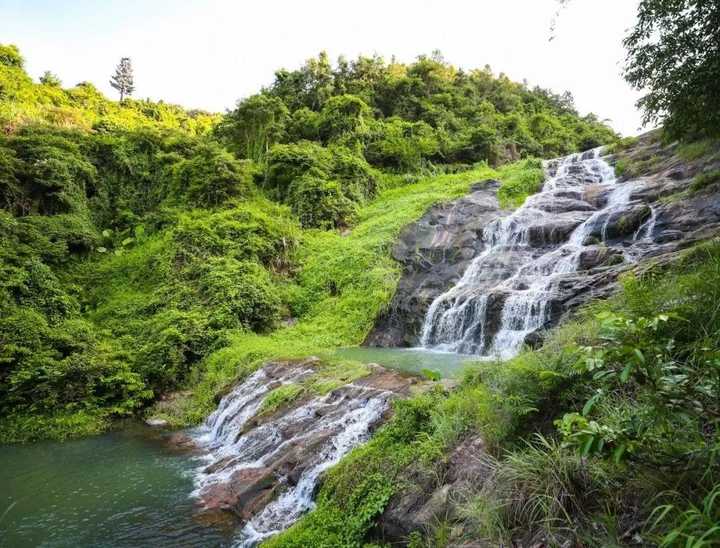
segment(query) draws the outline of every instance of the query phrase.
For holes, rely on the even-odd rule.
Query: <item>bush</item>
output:
[[[289,198],[293,210],[303,226],[325,229],[341,227],[350,224],[356,215],[356,205],[343,194],[341,185],[336,181],[328,181],[311,171],[292,182]]]
[[[250,166],[240,162],[218,144],[210,142],[198,145],[193,151],[190,157],[182,161],[176,166],[174,176],[174,183],[177,190],[186,195],[189,202],[201,207],[216,207],[224,204],[233,198],[244,196],[249,193],[252,180]]]
[[[4,45],[0,44],[0,64],[11,67],[23,68],[24,64],[24,60],[21,55],[16,45]]]
[[[279,295],[267,271],[255,262],[241,262],[235,259],[226,257],[214,257],[202,265],[199,284],[200,290],[207,305],[209,305],[213,322],[219,327],[240,327],[257,332],[266,331],[273,327],[278,319],[281,305]]]
[[[341,95],[330,98],[324,105],[320,115],[318,128],[320,137],[327,143],[334,142],[351,145],[361,143],[368,134],[368,120],[372,120],[372,113],[370,107],[361,99],[352,95]]]

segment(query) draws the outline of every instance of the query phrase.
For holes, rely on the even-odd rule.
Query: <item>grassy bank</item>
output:
[[[485,479],[463,492],[453,493],[454,509],[406,539],[413,546],[444,546],[452,542],[473,541],[495,545],[547,543],[552,546],[573,543],[590,546],[656,545],[711,546],[719,541],[717,494],[720,471],[717,457],[720,440],[720,242],[712,242],[688,251],[669,267],[657,267],[641,277],[627,276],[619,293],[608,301],[594,303],[579,312],[575,320],[557,329],[540,350],[527,352],[508,362],[479,364],[469,369],[460,387],[449,394],[438,391],[396,403],[396,415],[369,443],[353,452],[328,474],[318,497],[318,508],[266,545],[276,547],[323,546],[358,546],[384,540],[377,536],[376,522],[393,495],[411,487],[418,476],[430,474],[440,487],[450,450],[462,439],[480,435],[487,445],[490,471]]]

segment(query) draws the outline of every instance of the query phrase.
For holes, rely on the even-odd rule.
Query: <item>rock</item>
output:
[[[269,502],[277,483],[274,471],[266,466],[257,468],[245,468],[234,471],[225,483],[215,483],[208,486],[201,492],[200,497],[203,512],[209,512],[222,510],[232,512],[242,519],[247,520]]]
[[[169,423],[168,422],[167,420],[159,418],[149,418],[145,420],[145,424],[151,427],[167,427]]]
[[[456,501],[459,494],[470,489],[480,489],[483,483],[490,478],[493,468],[492,461],[487,454],[484,442],[481,437],[470,437],[461,442],[451,453],[445,465],[440,469],[433,472],[418,466],[409,468],[401,479],[402,484],[408,486],[391,498],[379,521],[379,526],[386,540],[391,541],[405,539],[413,530],[421,530],[440,519],[453,519],[457,517]],[[444,478],[441,485],[437,484],[437,478]]]
[[[198,510],[205,520],[216,521],[218,513],[231,513],[244,522],[253,518],[279,495],[295,488],[308,470],[314,470],[333,456],[338,449],[350,450],[353,445],[361,442],[387,417],[390,410],[389,399],[407,394],[414,378],[374,365],[367,376],[337,388],[325,395],[300,398],[270,414],[254,417],[242,411],[246,409],[256,410],[268,391],[257,390],[258,386],[270,387],[305,380],[323,365],[316,356],[301,360],[268,362],[258,371],[231,389],[220,404],[219,411],[227,410],[228,414],[218,424],[222,425],[207,447],[209,463],[201,472],[202,485]],[[234,407],[238,401],[245,402],[243,407]]]
[[[364,343],[371,346],[415,346],[419,336],[425,311],[434,298],[453,285],[460,277],[472,259],[485,248],[481,237],[483,229],[488,223],[506,213],[500,209],[496,196],[499,182],[489,180],[473,186],[469,195],[449,203],[434,206],[417,222],[404,229],[393,249],[393,257],[403,265],[403,274],[394,297],[387,310],[378,320],[375,327]]]
[[[187,453],[196,453],[201,451],[194,439],[186,433],[182,432],[174,432],[165,439],[165,443],[168,448],[174,452]]]

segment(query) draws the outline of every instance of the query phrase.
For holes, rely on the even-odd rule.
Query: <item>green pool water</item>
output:
[[[16,446],[0,446],[0,547],[103,547],[224,546],[229,543],[229,532],[200,524],[193,518],[192,471],[201,464],[195,458],[169,450],[156,431],[140,426],[91,438],[61,443],[45,442]]]
[[[385,348],[363,347],[349,347],[336,350],[336,356],[343,358],[350,359],[366,363],[377,363],[383,366],[415,374],[421,374],[424,369],[428,369],[437,372],[443,377],[451,378],[456,377],[470,364],[479,360],[478,356],[463,355],[454,353],[433,351],[417,348]]]

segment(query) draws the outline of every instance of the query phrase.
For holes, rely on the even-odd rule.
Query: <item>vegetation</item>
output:
[[[623,280],[623,291],[606,302],[595,303],[582,311],[576,320],[558,329],[539,351],[529,351],[502,365],[481,363],[468,370],[460,387],[448,394],[439,389],[396,403],[394,417],[365,446],[358,448],[329,473],[321,489],[316,510],[266,544],[273,547],[314,546],[355,546],[372,541],[375,523],[392,496],[423,473],[441,477],[445,459],[450,449],[467,436],[481,435],[489,451],[489,477],[456,496],[461,515],[412,536],[417,545],[438,545],[437,538],[447,538],[447,528],[462,523],[466,540],[485,541],[491,545],[542,542],[552,545],[575,543],[591,546],[642,544],[712,546],[719,540],[717,497],[720,475],[717,457],[720,408],[720,363],[717,340],[720,335],[720,309],[700,303],[717,303],[720,284],[720,243],[715,241],[692,250],[670,267],[657,267],[641,277],[629,276]]]
[[[436,53],[406,65],[367,57],[332,64],[324,53],[295,71],[278,70],[272,83],[223,117],[125,96],[133,91],[129,62],[117,74],[121,102],[111,102],[86,81],[68,89],[49,71],[34,83],[16,46],[0,46],[0,442],[97,434],[119,417],[153,413],[180,425],[199,421],[214,407],[218,394],[267,359],[322,353],[329,363],[304,382],[281,386],[267,395],[261,410],[267,413],[309,394],[322,394],[367,372],[361,364],[333,360],[332,348],[360,343],[391,298],[401,271],[389,252],[400,230],[433,204],[459,197],[480,180],[499,179],[502,207],[516,207],[542,184],[541,159],[609,143],[618,154],[634,147],[592,116],[578,116],[570,97],[515,83],[489,69],[460,71]],[[313,510],[268,546],[356,546],[377,540],[376,522],[390,500],[418,476],[442,476],[449,452],[466,438],[481,436],[488,450],[488,477],[461,494],[458,516],[448,516],[407,540],[414,546],[447,544],[458,521],[468,537],[495,545],[620,545],[711,546],[718,543],[720,390],[720,242],[695,247],[676,262],[622,280],[622,290],[607,302],[591,304],[541,346],[504,364],[476,363],[453,392],[440,386],[396,404],[392,420],[327,474]],[[642,101],[649,121],[665,120],[669,137],[707,139],[678,146],[681,158],[702,158],[715,148],[718,68],[716,2],[642,0],[638,25],[628,38],[628,81],[649,91]],[[628,178],[652,168],[656,158],[619,158],[617,173]],[[689,191],[700,191],[718,182],[717,170],[698,174]]]
[[[502,179],[501,198],[507,206],[517,205],[540,184],[541,168],[533,154],[556,154],[613,140],[614,133],[591,116],[580,118],[567,97],[515,84],[486,70],[463,74],[436,55],[407,66],[364,58],[332,67],[323,54],[295,72],[279,71],[272,85],[222,117],[125,97],[118,103],[107,100],[88,82],[66,90],[50,72],[35,84],[25,72],[23,58],[13,45],[0,49],[0,209],[0,293],[0,439],[10,441],[96,432],[116,417],[141,413],[164,393],[192,386],[192,398],[172,397],[155,411],[180,424],[197,421],[209,412],[219,391],[267,358],[314,353],[360,342],[391,295],[400,272],[388,252],[401,227],[419,217],[431,204],[463,195],[472,183],[490,178]],[[115,80],[124,96],[133,91],[129,63],[121,63]],[[516,165],[499,165],[519,157],[528,157]]]
[[[720,88],[718,83],[720,74],[720,44],[717,39],[717,29],[720,22],[720,5],[714,0],[641,0],[638,10],[638,22],[623,42],[627,50],[625,76],[630,84],[646,93],[639,102],[645,113],[645,121],[652,123],[662,122],[666,131],[672,138],[720,137]]]
[[[123,57],[117,67],[115,72],[110,81],[111,86],[119,91],[121,103],[125,97],[131,95],[134,91],[134,82],[133,71],[130,58]]]

